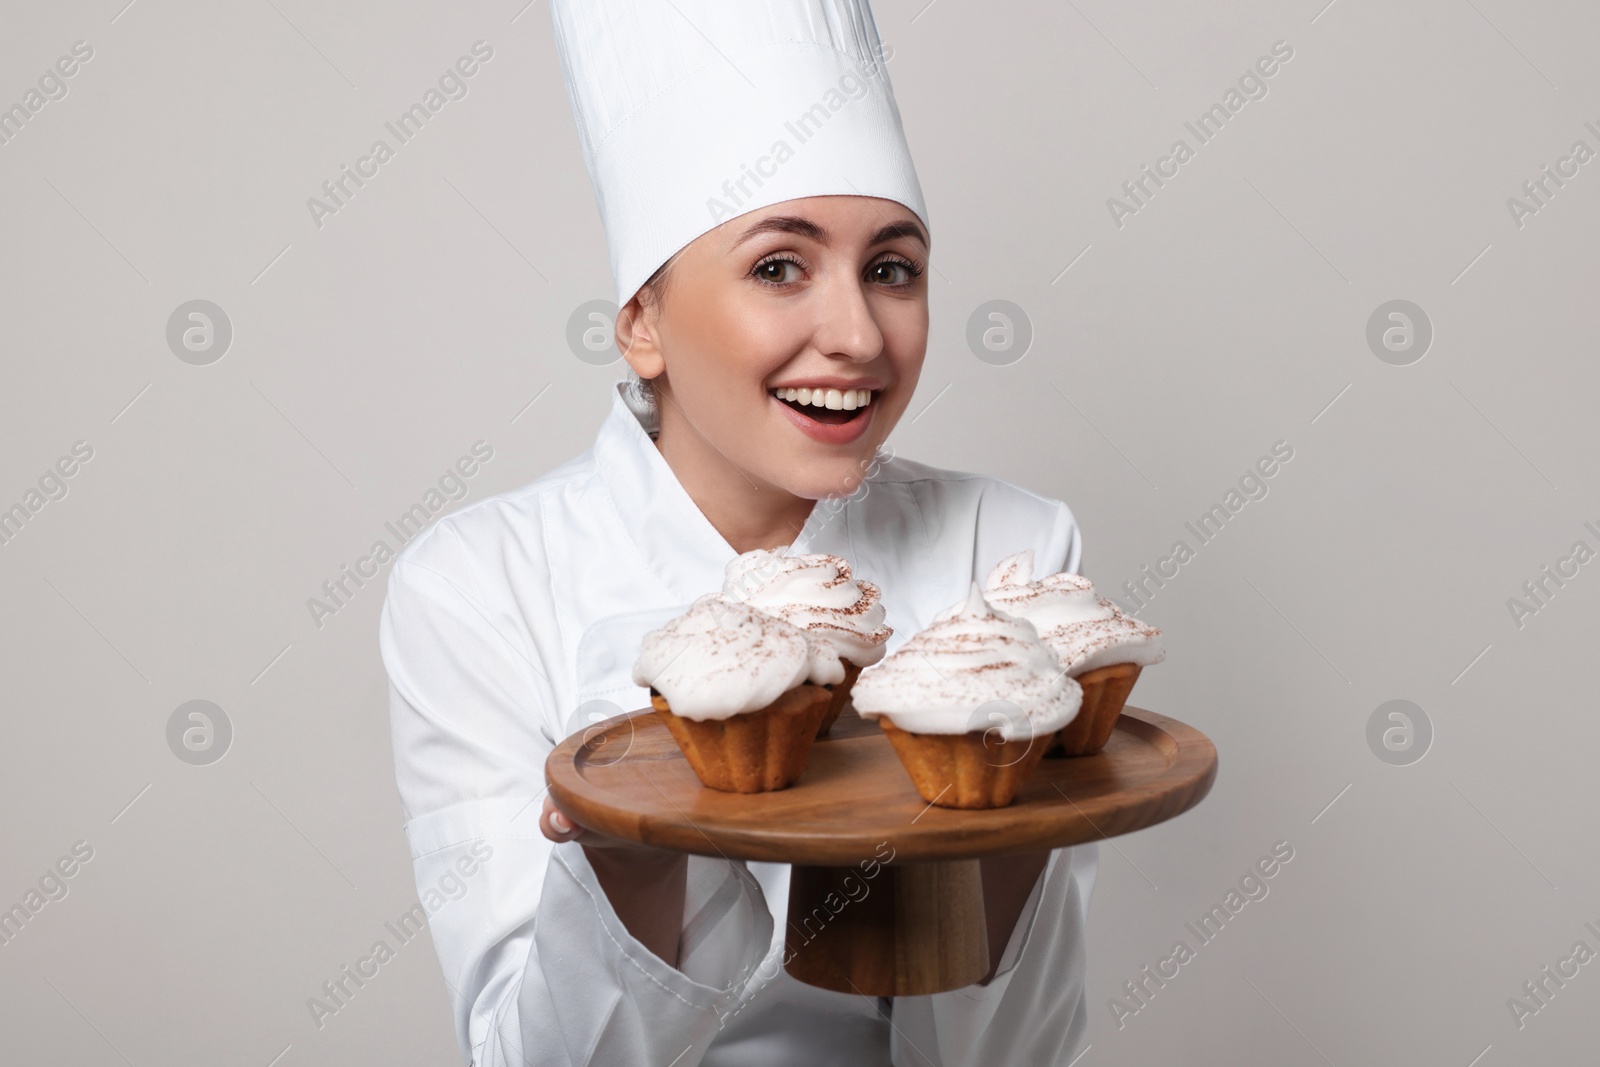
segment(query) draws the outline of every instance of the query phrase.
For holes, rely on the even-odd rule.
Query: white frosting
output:
[[[995,609],[1029,620],[1073,676],[1114,663],[1130,663],[1145,666],[1162,661],[1165,655],[1160,631],[1124,613],[1113,602],[1098,595],[1090,579],[1066,572],[1053,573],[1035,582],[1030,580],[1033,567],[1033,550],[1025,550],[1002,559],[990,573],[984,587],[984,597]]]
[[[1068,624],[1043,632],[1040,637],[1055,650],[1071,676],[1075,678],[1098,668],[1115,664],[1134,664],[1142,667],[1161,662],[1166,656],[1159,631],[1119,612],[1115,617]]]
[[[880,590],[873,582],[854,580],[847,560],[828,553],[791,555],[759,549],[735,557],[726,567],[723,595],[752,605],[810,632],[813,638],[830,644],[839,657],[863,667],[876,663],[884,656],[886,643],[893,630],[886,625]]]
[[[1031,623],[991,609],[974,581],[967,601],[906,641],[902,647],[879,664],[862,672],[852,691],[852,701],[862,717],[886,716],[896,727],[916,733],[951,734],[995,730],[1003,740],[1025,740],[1048,735],[1075,718],[1081,702],[1081,689],[1063,670],[1058,658],[1040,639]]]
[[[693,720],[722,719],[767,707],[782,694],[808,681],[818,684],[832,684],[844,680],[844,667],[830,646],[810,638],[806,631],[748,605],[714,593],[699,597],[685,613],[645,636],[633,673],[635,684],[651,687],[665,697],[674,713]]]

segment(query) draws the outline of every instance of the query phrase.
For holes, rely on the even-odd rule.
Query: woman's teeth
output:
[[[819,408],[850,411],[866,407],[870,404],[873,395],[871,390],[865,389],[807,388],[806,387],[775,389],[773,393],[778,399]]]

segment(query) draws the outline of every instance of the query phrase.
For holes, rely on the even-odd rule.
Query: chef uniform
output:
[[[734,551],[687,494],[652,441],[660,422],[646,389],[621,381],[592,448],[531,483],[446,515],[411,542],[392,565],[379,633],[388,675],[396,772],[417,885],[450,993],[463,1060],[484,1067],[886,1064],[938,1067],[1065,1064],[1078,1053],[1086,1028],[1083,932],[1098,859],[1095,844],[1054,850],[1000,955],[993,981],[926,997],[874,998],[807,987],[782,970],[788,865],[690,856],[677,968],[654,955],[622,926],[577,841],[555,845],[539,832],[546,757],[560,740],[616,712],[649,706],[630,672],[642,638],[721,585]],[[557,39],[608,235],[622,301],[672,253],[715,224],[697,201],[686,214],[680,202],[724,162],[722,149],[768,138],[772,119],[850,71],[866,90],[814,128],[809,141],[737,205],[737,213],[800,196],[837,192],[892,198],[927,220],[881,60],[883,53],[865,0],[735,4],[708,0],[554,0]],[[1079,533],[1068,506],[989,477],[929,467],[882,451],[851,496],[820,501],[788,551],[837,553],[882,590],[892,652],[1007,555],[1032,548],[1039,575],[1079,568]],[[688,150],[641,176],[639,143],[700,129],[719,88],[739,97]],[[775,86],[779,110],[751,103],[737,70]],[[645,194],[645,184],[669,193],[656,205]]]

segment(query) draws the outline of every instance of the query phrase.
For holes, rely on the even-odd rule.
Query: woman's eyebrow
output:
[[[921,227],[911,220],[905,220],[886,225],[879,229],[869,241],[869,245],[875,245],[903,237],[914,239],[927,249],[928,243]]]
[[[730,250],[762,233],[777,232],[797,234],[826,245],[829,241],[829,234],[825,229],[805,217],[789,215],[780,215],[766,218],[752,225],[730,246]],[[927,240],[921,227],[911,220],[902,220],[882,226],[869,240],[869,247],[902,237],[914,239],[927,248]]]
[[[800,216],[780,215],[766,218],[752,225],[730,246],[730,250],[760,234],[771,232],[791,233],[806,237],[826,245],[829,239],[827,231],[813,222]]]

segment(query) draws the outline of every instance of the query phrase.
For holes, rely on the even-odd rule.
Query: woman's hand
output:
[[[546,795],[540,820],[541,833],[556,844],[578,841],[613,909],[631,936],[671,966],[677,967],[687,873],[687,855],[615,838],[583,828],[560,811],[552,798]]]
[[[547,794],[544,799],[540,823],[540,830],[546,838],[556,843],[563,843],[576,840],[586,845],[594,843],[586,839],[601,837],[571,821],[560,810],[552,798]]]
[[[683,854],[613,837],[582,827],[560,810],[554,799],[547,794],[544,799],[540,823],[540,830],[546,838],[556,843],[577,841],[587,849],[604,849],[637,853],[637,862],[665,862],[672,859],[684,860]]]

